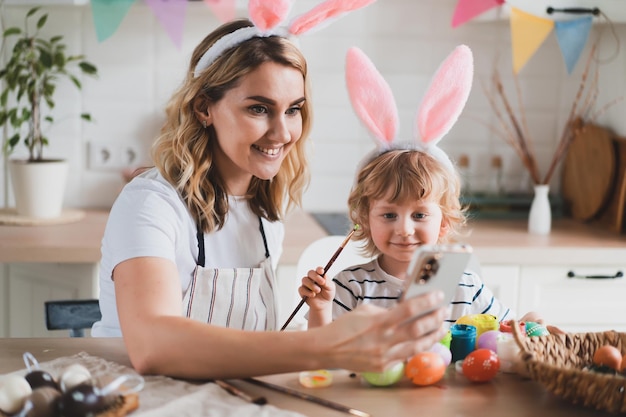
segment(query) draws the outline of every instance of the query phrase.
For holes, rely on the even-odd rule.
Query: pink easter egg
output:
[[[444,362],[445,366],[447,366],[451,363],[452,357],[451,350],[444,345],[440,343],[436,343],[431,347],[430,351],[436,353],[440,356],[441,356]]]
[[[482,348],[489,349],[496,353],[497,349],[497,338],[500,333],[500,330],[491,330],[483,333],[480,336],[477,343],[477,348]]]

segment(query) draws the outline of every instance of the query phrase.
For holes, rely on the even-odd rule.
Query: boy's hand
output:
[[[335,285],[332,279],[328,279],[322,275],[324,271],[322,267],[319,267],[315,270],[310,270],[306,276],[302,280],[302,284],[298,290],[300,297],[307,297],[306,302],[311,310],[322,310],[328,307],[333,300],[335,295]]]

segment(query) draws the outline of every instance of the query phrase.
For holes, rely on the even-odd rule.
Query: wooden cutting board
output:
[[[612,196],[616,180],[617,154],[613,138],[613,133],[607,129],[591,124],[586,124],[577,130],[564,161],[561,185],[563,198],[570,212],[572,218],[585,221],[590,220],[599,215],[609,202]]]

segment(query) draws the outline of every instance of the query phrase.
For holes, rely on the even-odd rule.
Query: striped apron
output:
[[[265,248],[265,258],[257,267],[249,268],[205,268],[204,233],[199,229],[197,234],[199,251],[198,262],[191,282],[183,298],[183,315],[190,318],[218,326],[246,330],[277,330],[277,297],[274,273],[262,221],[260,220],[260,232],[262,236]]]

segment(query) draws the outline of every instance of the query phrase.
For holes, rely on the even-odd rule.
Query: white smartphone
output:
[[[464,244],[450,244],[446,245],[422,245],[415,253],[409,265],[405,287],[399,300],[407,299],[434,290],[441,290],[444,294],[443,306],[451,302],[464,272],[469,262],[472,252],[471,246]]]

